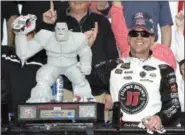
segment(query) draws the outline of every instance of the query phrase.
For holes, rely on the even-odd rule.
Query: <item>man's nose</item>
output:
[[[144,38],[142,37],[141,34],[142,33],[138,33],[138,34],[137,38],[140,39]]]

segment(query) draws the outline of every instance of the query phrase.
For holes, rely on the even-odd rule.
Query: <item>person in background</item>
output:
[[[1,43],[2,45],[13,44],[12,41],[13,43],[13,36],[11,32],[11,25],[8,24],[11,24],[16,17],[19,16],[18,3],[19,2],[13,1],[1,1]],[[2,27],[5,26],[5,28]],[[7,33],[5,32],[7,30]],[[6,34],[8,35],[3,35]],[[2,30],[6,30],[4,31]]]
[[[181,76],[179,79],[178,83],[179,89],[179,97],[181,105],[181,111],[184,112],[185,112],[184,107],[184,92],[185,78],[185,60],[182,60],[179,64]]]
[[[179,91],[178,91],[180,103],[181,105],[181,126],[184,126],[184,118],[185,114],[184,109],[184,88],[185,82],[184,80],[185,76],[184,71],[185,73],[185,65],[184,48],[184,10],[181,10],[176,16],[175,20],[176,22],[176,30],[174,35],[175,41],[173,47],[172,45],[172,49],[175,55],[178,67],[177,69],[178,69],[176,73],[177,77],[177,79]]]
[[[91,11],[99,14],[104,15],[107,17],[110,17],[110,11],[109,11],[111,7],[112,1],[108,1],[104,0],[106,1],[91,1],[90,9]]]
[[[180,79],[178,80],[180,80],[178,84],[179,88],[179,92],[178,95],[179,93],[179,98],[181,106],[181,116],[180,120],[182,120],[180,122],[181,126],[185,126],[185,114],[184,105],[185,107],[184,101],[185,96],[184,98],[184,96],[185,92],[184,94],[185,89],[184,84],[185,86],[185,60],[183,60],[179,63],[180,69],[181,75],[182,75]]]
[[[36,84],[35,76],[38,69],[47,62],[47,58],[44,50],[27,60],[27,61],[23,67],[22,66],[21,61],[16,54],[16,52],[14,46],[15,45],[11,46],[7,45],[1,47],[1,68],[2,70],[1,75],[4,81],[2,81],[3,85],[9,87],[6,87],[4,91],[7,93],[5,99],[8,100],[8,104],[5,105],[8,109],[7,113],[8,112],[13,113],[16,117],[18,112],[17,108],[19,104],[23,103],[27,102],[26,101],[30,96],[31,88],[33,88]],[[27,39],[30,40],[34,36],[34,32],[27,34]]]
[[[179,19],[178,20],[180,21],[184,13],[184,3],[185,5],[184,1],[169,1],[171,11],[172,15],[172,18],[175,25],[172,26],[172,35],[171,48],[176,58],[176,59],[180,59],[178,57],[180,53],[181,55],[182,51],[181,49],[181,51],[179,50],[180,51],[178,55],[177,51],[179,47],[183,47],[184,46],[180,45],[180,42],[182,42],[183,35],[181,33],[178,29],[177,31],[177,21],[176,23],[177,15]],[[182,33],[184,33],[184,30],[182,30]],[[181,34],[182,36],[180,36]],[[183,24],[184,26],[184,23]]]
[[[176,58],[177,62],[179,62],[184,59],[184,36],[185,38],[184,33],[184,29],[185,31],[184,26],[184,10],[181,10],[176,16],[175,20],[176,22],[176,30],[174,34],[175,34],[174,37],[175,35],[174,39],[175,37],[175,42],[173,46],[172,45],[172,50]]]

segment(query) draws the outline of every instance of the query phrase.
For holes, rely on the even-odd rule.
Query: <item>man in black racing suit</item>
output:
[[[132,29],[130,29],[128,36],[128,41],[131,48],[130,51],[130,56],[126,58],[110,60],[96,65],[92,71],[96,79],[97,83],[106,89],[109,89],[113,102],[119,101],[121,106],[121,111],[123,115],[121,119],[126,122],[140,122],[147,119],[150,122],[144,126],[148,129],[152,131],[156,131],[156,129],[160,129],[161,125],[171,125],[179,117],[180,113],[180,106],[177,87],[176,78],[173,68],[164,62],[160,60],[153,57],[150,48],[154,41],[155,37],[153,31],[153,25],[151,21],[141,16],[136,16],[133,25]]]

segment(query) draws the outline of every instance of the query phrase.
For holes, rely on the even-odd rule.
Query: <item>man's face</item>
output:
[[[57,23],[55,29],[55,34],[57,41],[64,41],[68,40],[68,28],[66,23]]]
[[[76,12],[87,12],[90,4],[90,1],[69,1],[69,4],[71,11]]]
[[[141,56],[143,58],[147,58],[148,56],[149,51],[154,42],[155,37],[149,34],[148,32],[141,28],[136,28],[138,29],[133,30],[130,32],[129,33],[128,38],[128,42],[131,48],[130,49],[132,55],[135,56]]]

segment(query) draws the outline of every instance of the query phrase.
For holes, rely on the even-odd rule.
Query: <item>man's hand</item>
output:
[[[112,109],[112,99],[110,94],[105,94],[105,109],[109,110]]]
[[[181,10],[178,14],[177,13],[175,20],[176,18],[176,22],[177,30],[183,33],[184,31],[184,11]]]
[[[96,27],[92,28],[93,29],[85,32],[83,33],[87,36],[88,40],[88,44],[91,48],[94,43],[96,39],[98,32],[98,24],[99,23],[95,22],[95,26]]]
[[[56,10],[54,10],[54,5],[53,0],[50,0],[50,9],[47,11],[43,13],[43,21],[48,24],[54,24],[56,22],[57,16]]]
[[[141,121],[148,120],[150,121],[144,126],[151,131],[161,130],[160,129],[160,128],[162,125],[160,117],[156,115],[152,116],[150,116],[143,118],[143,120]]]
[[[12,25],[11,23],[12,31],[17,35],[21,35],[19,34],[25,35],[31,32],[35,29],[36,25],[36,23],[37,17],[35,15],[29,14],[24,16],[22,15],[18,17],[14,20],[13,21]]]
[[[122,5],[121,0],[113,0],[113,4],[117,6],[122,7]]]

